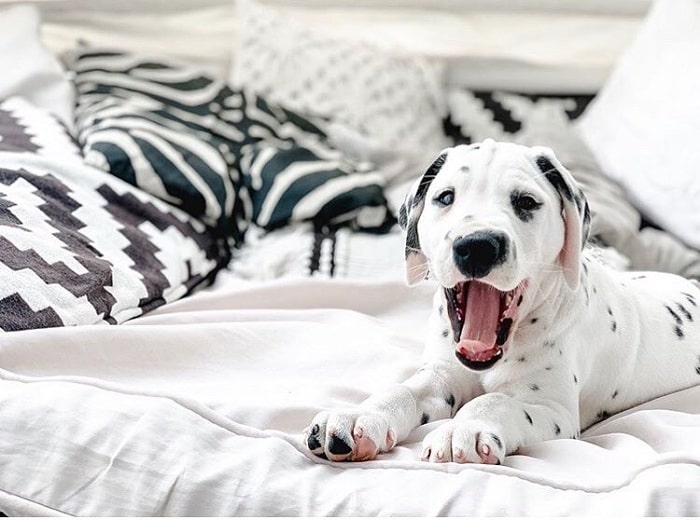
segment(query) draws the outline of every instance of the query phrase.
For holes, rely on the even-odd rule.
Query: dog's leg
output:
[[[531,382],[522,388],[511,389],[508,393],[488,393],[477,397],[464,405],[452,420],[428,434],[424,440],[422,459],[434,462],[466,462],[492,464],[500,464],[506,455],[514,452],[521,446],[552,439],[577,437],[579,424],[577,398],[573,390],[561,384],[558,393],[547,396]]]
[[[324,411],[317,414],[306,431],[306,444],[312,452],[335,461],[357,461],[374,459],[378,453],[389,451],[416,427],[427,422],[452,417],[461,404],[472,398],[476,390],[474,378],[454,362],[438,361],[424,366],[405,382],[373,396],[354,409]]]

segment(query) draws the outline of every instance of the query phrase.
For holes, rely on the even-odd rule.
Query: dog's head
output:
[[[458,357],[467,366],[476,370],[490,368],[500,358],[519,321],[521,303],[529,300],[545,277],[561,276],[570,290],[576,290],[580,280],[581,251],[587,239],[590,222],[588,206],[584,195],[570,174],[559,162],[549,148],[524,146],[487,140],[480,144],[459,146],[444,150],[409,192],[399,212],[400,225],[406,230],[406,276],[411,286],[430,275],[443,287]]]

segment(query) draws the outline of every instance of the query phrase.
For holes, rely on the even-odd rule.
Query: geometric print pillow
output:
[[[26,133],[23,138],[17,133],[19,126],[12,123],[10,130],[16,145],[24,140],[25,150],[0,151],[0,330],[7,331],[60,326],[123,322],[183,296],[209,281],[228,260],[227,250],[218,239],[207,233],[204,225],[186,214],[104,172],[61,155],[32,153],[36,136]],[[9,134],[3,134],[5,126],[0,125],[0,137]],[[45,134],[41,139],[53,139]]]
[[[28,153],[42,155],[47,155],[67,161],[82,161],[81,151],[75,140],[69,135],[64,125],[44,109],[36,107],[24,98],[18,97],[12,97],[0,102],[0,152]]]
[[[236,156],[232,148],[240,132],[223,117],[230,109],[229,91],[222,82],[211,77],[195,68],[125,52],[104,49],[82,48],[73,56],[72,65],[77,90],[76,125],[86,162],[150,193],[188,212],[230,239],[233,246],[241,240],[244,231],[243,204],[237,191]]]
[[[276,229],[293,222],[311,221],[316,229],[348,226],[357,230],[386,233],[395,221],[384,194],[384,178],[368,164],[348,161],[340,152],[329,147],[322,141],[305,140],[303,144],[290,140],[276,142],[267,140],[245,148],[241,163],[242,179],[250,194],[253,214],[252,221],[258,226],[268,230]]]
[[[331,27],[312,26],[300,22],[281,10],[256,2],[239,0],[237,4],[239,21],[234,53],[234,65],[229,78],[232,85],[250,90],[272,102],[304,114],[325,118],[369,137],[384,148],[411,154],[423,149],[430,155],[435,154],[448,145],[442,127],[442,120],[446,112],[443,83],[445,68],[442,63],[420,56],[401,55],[371,44],[337,36]]]
[[[554,125],[567,129],[571,121],[579,117],[593,97],[592,95],[539,95],[523,94],[505,91],[476,91],[464,88],[453,87],[448,90],[447,99],[449,112],[444,124],[446,133],[454,142],[467,144],[484,140],[489,137],[497,140],[520,143],[529,143],[541,135],[549,137],[543,130]]]

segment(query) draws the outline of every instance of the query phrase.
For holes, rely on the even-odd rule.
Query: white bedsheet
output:
[[[392,452],[368,463],[335,464],[307,455],[300,433],[317,411],[325,407],[354,405],[385,385],[404,380],[419,364],[432,289],[428,284],[410,290],[403,285],[400,254],[382,263],[396,261],[396,270],[386,269],[373,278],[322,279],[290,275],[272,280],[243,280],[230,272],[222,273],[215,286],[123,325],[37,330],[0,335],[0,510],[10,515],[70,514],[75,515],[581,515],[700,515],[700,386],[678,392],[617,415],[585,431],[582,440],[555,440],[530,446],[497,467],[419,462],[420,439],[438,423],[422,426]],[[396,242],[392,236],[375,239],[377,255],[390,254],[380,244]]]

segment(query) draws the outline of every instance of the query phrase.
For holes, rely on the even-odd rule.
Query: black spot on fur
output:
[[[570,188],[567,184],[559,171],[546,156],[542,155],[536,159],[536,163],[540,170],[541,170],[545,177],[563,197],[572,202],[574,196]]]
[[[604,420],[610,417],[611,416],[609,412],[605,410],[602,410],[597,413],[597,419],[600,420]]]
[[[398,220],[400,227],[402,230],[406,230],[407,225],[408,221],[407,209],[406,204],[402,204],[399,209]]]
[[[616,398],[618,394],[618,390],[615,390],[613,394],[612,395],[612,399],[615,399]]]
[[[449,330],[448,329],[444,329],[442,332],[442,337],[447,338],[449,334]]]
[[[450,394],[445,400],[448,405],[452,408],[455,406],[455,398],[453,394]]]
[[[685,296],[689,303],[694,306],[697,306],[697,304],[694,296],[688,293],[684,292],[680,293]]]
[[[635,276],[631,279],[636,280],[643,279],[647,277],[644,275],[637,275],[639,276]]]
[[[700,365],[698,365],[695,369],[697,374],[700,375]]]
[[[595,286],[592,286],[593,292],[595,294],[597,294],[597,290]]]
[[[549,348],[554,348],[555,346],[555,342],[551,340],[545,340],[543,344],[544,347]]]
[[[693,321],[693,317],[691,313],[680,303],[676,303],[676,305],[679,310],[686,318],[687,319],[692,322]]]
[[[612,317],[613,316],[613,312],[612,310],[608,305],[607,309],[607,313]]]
[[[421,419],[421,425],[427,424],[429,421],[429,416],[427,413],[423,413]]]
[[[533,420],[532,418],[527,411],[524,410],[525,417],[528,422],[532,425],[533,425]]]
[[[575,384],[579,383],[578,382],[578,379],[576,375],[577,374],[573,374],[573,379]]]
[[[535,324],[538,320],[538,318],[534,317],[536,318],[532,318],[530,321],[531,324]]]
[[[583,269],[586,274],[590,273],[589,272],[588,266],[586,262],[584,262],[583,265]]]
[[[684,339],[684,333],[682,329],[677,325],[676,324],[674,331],[676,335],[679,339]]]
[[[491,433],[490,435],[495,444],[501,449],[503,449],[503,444],[501,439],[498,435]]]
[[[535,391],[539,391],[540,389],[540,387],[536,384],[533,383],[533,384],[528,385],[530,389],[530,390]]]
[[[526,361],[526,357],[525,356],[521,356],[517,358],[517,361],[520,362],[524,362]]]
[[[428,188],[443,166],[446,159],[447,153],[442,153],[428,168],[421,179],[418,187],[417,187],[415,195],[411,203],[412,207],[414,207],[420,203],[424,198]]]
[[[544,370],[551,371],[553,367],[552,366],[548,366],[544,368],[546,369]]]
[[[554,425],[555,427],[555,435],[560,435],[561,431],[561,429],[559,425],[555,423]]]
[[[614,332],[617,330],[617,325],[616,321],[613,321],[611,325],[611,331]]]
[[[438,311],[439,309],[439,315],[442,316],[443,316],[444,312],[444,306],[442,305],[440,305]]]
[[[672,308],[667,305],[665,305],[666,310],[669,312],[674,319],[679,326],[683,323],[681,318]]]

